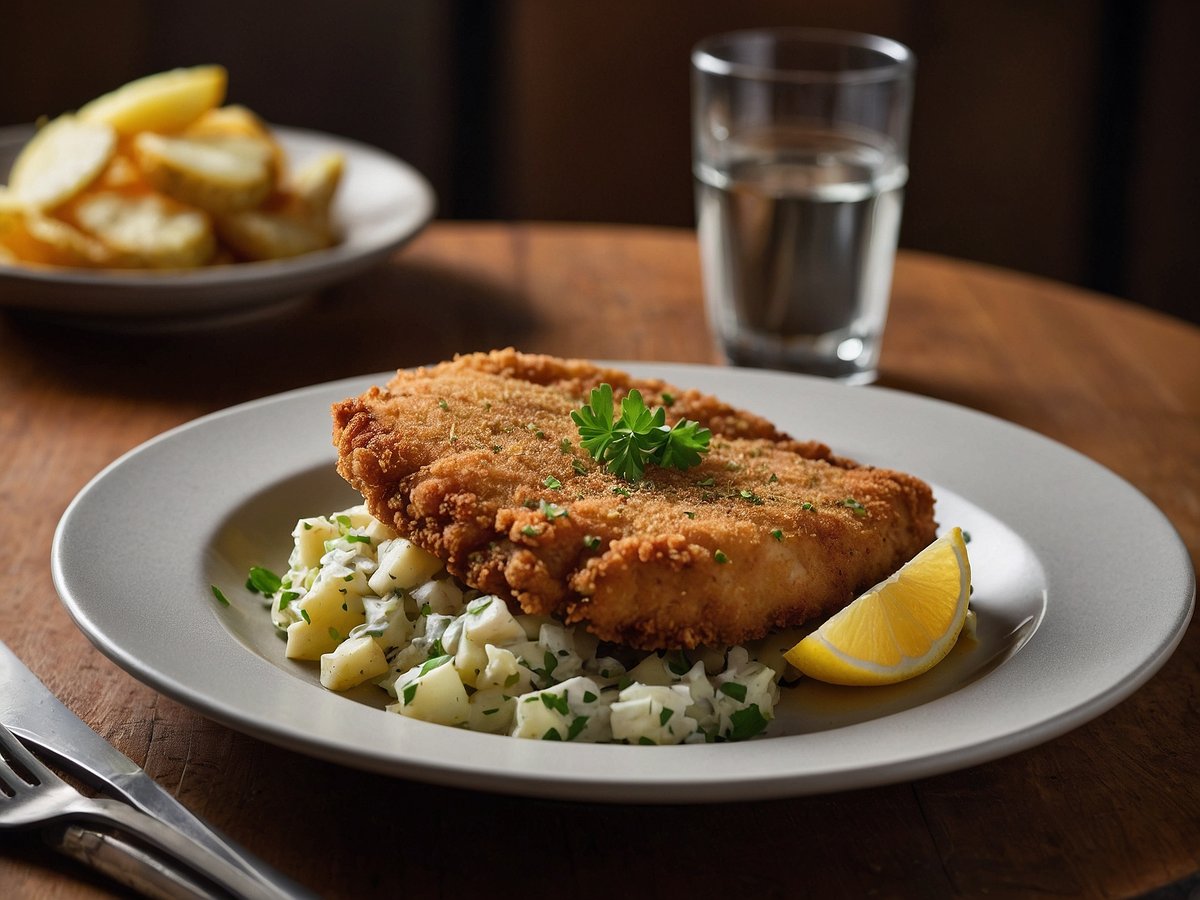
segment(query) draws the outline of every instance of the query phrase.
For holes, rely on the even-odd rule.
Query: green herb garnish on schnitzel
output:
[[[681,418],[672,428],[665,424],[666,410],[660,407],[652,412],[646,405],[639,390],[633,388],[621,402],[621,416],[614,421],[613,390],[607,382],[591,390],[589,402],[570,414],[580,433],[581,445],[595,460],[605,463],[610,472],[633,483],[642,479],[647,465],[683,470],[700,464],[702,453],[708,453],[711,432],[695,421]]]

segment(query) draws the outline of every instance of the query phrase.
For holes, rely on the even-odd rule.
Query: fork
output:
[[[251,900],[278,900],[285,895],[248,874],[225,859],[177,832],[169,826],[123,803],[105,798],[87,798],[64,781],[26,749],[4,725],[0,724],[0,830],[42,827],[58,823],[92,822],[110,826],[144,841],[231,894]]]

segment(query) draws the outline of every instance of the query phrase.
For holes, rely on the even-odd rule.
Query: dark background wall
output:
[[[274,122],[329,131],[377,144],[416,165],[434,182],[445,218],[526,218],[693,225],[688,120],[688,54],[697,39],[722,30],[763,25],[814,25],[877,32],[910,44],[919,62],[902,245],[1005,266],[1113,293],[1200,322],[1200,265],[1193,244],[1200,235],[1200,181],[1194,160],[1200,141],[1200,84],[1189,57],[1200,30],[1200,4],[1185,0],[989,0],[967,3],[944,0],[610,0],[604,2],[380,0],[263,2],[147,0],[59,3],[4,0],[4,50],[0,54],[0,124],[24,122],[71,108],[136,76],[180,65],[219,61],[230,70],[230,100],[247,104]]]

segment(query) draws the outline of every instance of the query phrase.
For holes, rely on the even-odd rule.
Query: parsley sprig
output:
[[[589,402],[571,413],[581,438],[580,444],[595,460],[606,463],[609,471],[631,482],[640,481],[648,464],[683,470],[700,464],[700,454],[708,452],[711,432],[696,421],[681,419],[671,428],[665,424],[666,410],[661,407],[652,411],[646,405],[639,390],[633,389],[621,402],[621,416],[614,421],[613,390],[607,382],[591,390]]]

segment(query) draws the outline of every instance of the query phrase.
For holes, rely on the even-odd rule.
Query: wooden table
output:
[[[291,315],[242,327],[166,335],[95,334],[17,318],[0,318],[0,540],[9,560],[0,572],[0,637],[75,711],[197,813],[325,897],[481,895],[499,881],[526,885],[525,894],[715,896],[1128,896],[1160,886],[1200,868],[1200,628],[1194,623],[1166,667],[1134,696],[1100,718],[1048,744],[989,764],[911,783],[826,796],[702,807],[597,806],[492,796],[395,780],[313,760],[219,726],[140,684],[93,649],[56,600],[48,563],[53,528],[73,494],[114,457],[165,429],[217,408],[284,389],[507,345],[564,355],[715,362],[702,307],[696,243],[686,231],[576,225],[436,223],[386,265]],[[899,259],[880,383],[993,413],[1074,447],[1131,481],[1167,514],[1197,560],[1200,539],[1200,329],[1113,300],[1022,275],[910,252]],[[27,898],[110,896],[113,887],[27,839],[4,836],[0,851],[0,895]]]

